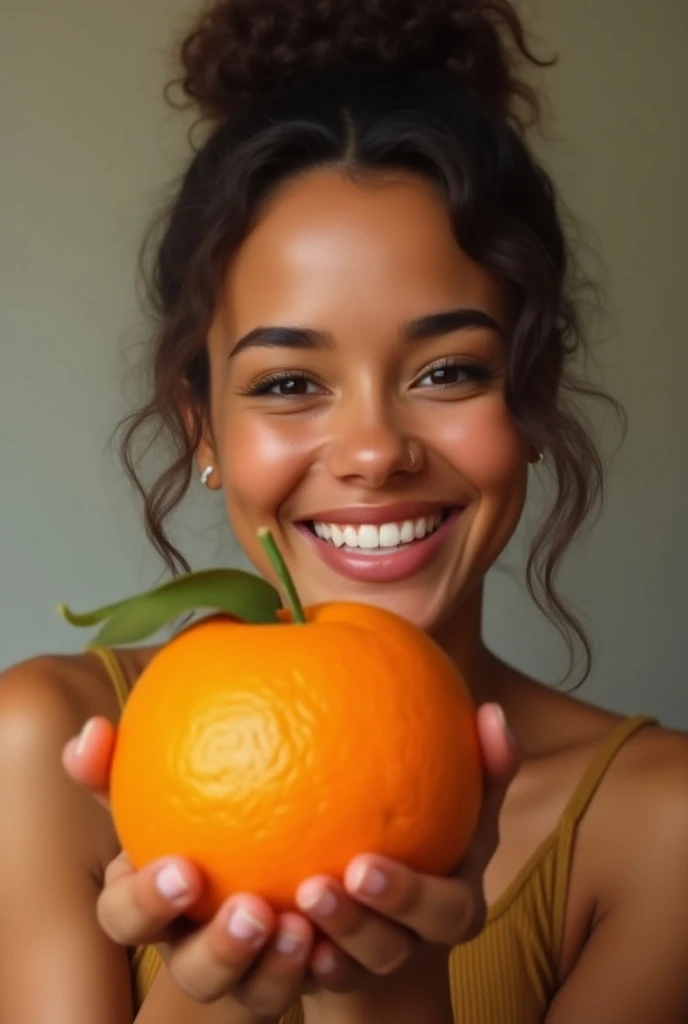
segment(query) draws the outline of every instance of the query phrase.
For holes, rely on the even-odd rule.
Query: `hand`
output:
[[[349,978],[354,979],[357,967],[373,975],[384,977],[395,972],[417,955],[426,955],[430,945],[445,962],[452,948],[477,936],[483,928],[486,915],[483,876],[498,844],[498,820],[505,793],[519,766],[519,755],[506,727],[501,709],[494,705],[483,705],[478,712],[478,729],[485,770],[485,794],[479,825],[471,846],[457,871],[451,877],[442,878],[420,875],[399,864],[371,854],[357,857],[348,867],[342,883],[325,876],[309,879],[297,891],[297,905],[339,949],[338,971],[343,972],[342,953],[348,958]],[[364,984],[359,972],[355,984]]]
[[[479,932],[486,916],[481,877],[497,843],[497,818],[506,789],[517,768],[518,759],[498,709],[487,705],[478,711],[478,727],[486,774],[484,806],[476,836],[458,872],[448,880],[421,876],[402,866],[372,855],[356,857],[345,874],[343,883],[325,877],[306,880],[297,893],[302,912],[277,916],[265,902],[250,894],[235,894],[206,926],[192,927],[183,917],[199,896],[203,883],[201,872],[187,861],[172,856],[136,872],[122,853],[110,864],[98,905],[98,921],[112,940],[126,946],[155,944],[175,981],[192,999],[207,1003],[228,995],[258,1015],[280,1015],[302,991],[342,992],[366,987],[372,975],[387,976],[413,957],[422,942],[447,951]],[[63,761],[69,776],[92,792],[107,808],[107,789],[115,732],[107,720],[93,719],[65,749]],[[316,940],[313,923],[331,940]],[[375,892],[364,892],[372,881]]]
[[[183,858],[168,857],[137,872],[122,853],[108,867],[97,907],[98,920],[110,939],[126,947],[154,943],[175,983],[191,998],[205,1004],[225,997],[259,1017],[280,1016],[303,991],[307,972],[315,979],[322,959],[325,975],[336,985],[344,982],[343,973],[318,951],[312,924],[298,912],[276,915],[264,901],[250,894],[234,894],[207,925],[193,926],[184,916],[202,893],[203,873]],[[105,719],[93,719],[87,723],[80,737],[70,742],[64,750],[63,765],[73,781],[89,789],[105,808],[109,807],[107,793],[115,731]]]

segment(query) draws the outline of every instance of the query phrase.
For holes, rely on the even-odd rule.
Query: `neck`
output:
[[[499,680],[503,674],[504,666],[485,646],[482,634],[483,604],[484,593],[482,583],[451,617],[432,636],[455,664],[470,690],[476,705],[497,699]]]

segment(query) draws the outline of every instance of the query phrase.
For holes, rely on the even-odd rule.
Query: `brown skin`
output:
[[[501,808],[499,844],[483,878],[487,903],[494,902],[556,823],[578,780],[619,717],[541,686],[500,662],[484,646],[481,634],[482,579],[516,528],[525,497],[530,449],[509,418],[504,397],[504,345],[500,332],[481,328],[413,343],[400,339],[405,321],[462,305],[487,312],[508,332],[508,306],[497,283],[457,248],[440,202],[428,186],[407,177],[354,183],[332,171],[322,171],[283,187],[231,264],[209,340],[212,374],[211,417],[198,457],[200,467],[215,466],[210,485],[224,490],[228,516],[249,557],[267,574],[254,534],[259,524],[272,527],[306,604],[339,597],[364,599],[396,610],[432,633],[464,672],[478,703],[501,703],[524,760]],[[0,684],[0,819],[13,825],[0,830],[0,1020],[41,1024],[56,1019],[58,1005],[73,1024],[131,1022],[125,955],[96,925],[96,904],[103,927],[122,942],[163,934],[166,923],[180,912],[156,895],[150,870],[137,875],[117,859],[99,901],[105,869],[118,850],[108,813],[57,769],[62,746],[94,715],[115,724],[118,710],[109,682],[96,658],[42,658],[10,670]],[[649,1019],[678,1024],[688,1014],[688,891],[688,739],[660,729],[646,729],[620,752],[581,825],[573,864],[566,919],[560,990],[548,1014],[547,1024],[645,1024]],[[401,920],[418,933],[451,943],[438,924],[441,907],[470,907],[471,892],[464,876],[437,893],[430,882],[392,865],[388,894],[372,906],[388,919],[384,927],[339,886],[340,910],[326,923],[334,945],[312,947],[307,915],[285,923],[303,930],[302,957],[287,964],[273,953],[274,915],[247,896],[242,902],[267,925],[260,998],[270,977],[300,978],[309,955],[319,984],[307,1004],[308,1022],[449,1021],[443,954],[413,952],[402,973],[378,974],[382,962],[409,955],[407,932],[394,925]],[[467,507],[440,559],[403,583],[365,586],[338,577],[315,556],[293,524],[326,509],[361,503],[379,504],[408,499],[436,499]],[[276,1017],[245,1011],[232,996],[202,1007],[182,992],[170,972],[200,999],[220,991],[232,961],[249,956],[228,943],[222,917],[201,939],[188,940],[183,971],[178,948],[137,1019],[141,1024],[251,1024]],[[300,325],[329,332],[331,345],[314,351],[252,348],[229,359],[232,348],[244,333],[262,324]],[[65,760],[72,777],[95,790],[106,788],[110,729],[101,722],[78,759],[70,745]],[[300,369],[312,382],[301,399],[247,396],[244,390],[269,371]],[[426,374],[445,356],[482,362],[492,373],[487,382],[462,377],[449,389],[428,385]],[[499,778],[512,774],[511,753],[488,708],[483,714],[484,746],[496,781],[494,807],[500,803]],[[123,664],[133,684],[152,654],[151,649],[122,652]],[[328,949],[338,957],[334,975],[318,974],[317,956]],[[412,920],[402,914],[403,894],[414,894]],[[412,471],[406,462],[409,438],[420,455]],[[180,864],[192,891],[201,881],[188,865]],[[239,993],[256,1008],[256,981]]]

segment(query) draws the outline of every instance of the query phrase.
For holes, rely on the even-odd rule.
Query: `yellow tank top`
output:
[[[626,718],[614,728],[595,756],[572,796],[555,829],[533,854],[506,890],[490,909],[485,929],[477,939],[454,950],[449,961],[450,982],[455,1019],[462,1024],[541,1024],[556,993],[572,854],[577,827],[602,779],[621,747],[642,727],[656,723],[654,719],[644,716]],[[162,963],[154,947],[147,946],[131,951],[132,979],[137,1006],[141,1005]],[[91,648],[105,665],[122,709],[130,688],[114,652],[104,648]],[[282,1024],[303,1024],[302,1006],[296,1004],[283,1018]]]

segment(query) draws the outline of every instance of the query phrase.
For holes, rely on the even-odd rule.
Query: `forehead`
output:
[[[442,199],[430,183],[406,174],[353,178],[336,170],[320,170],[286,183],[270,198],[255,227],[235,255],[227,275],[225,296],[238,330],[269,319],[327,323],[337,317],[343,322],[380,316],[409,319],[448,307],[465,305],[484,309],[501,320],[504,312],[504,292],[493,276],[466,255],[457,243]]]

